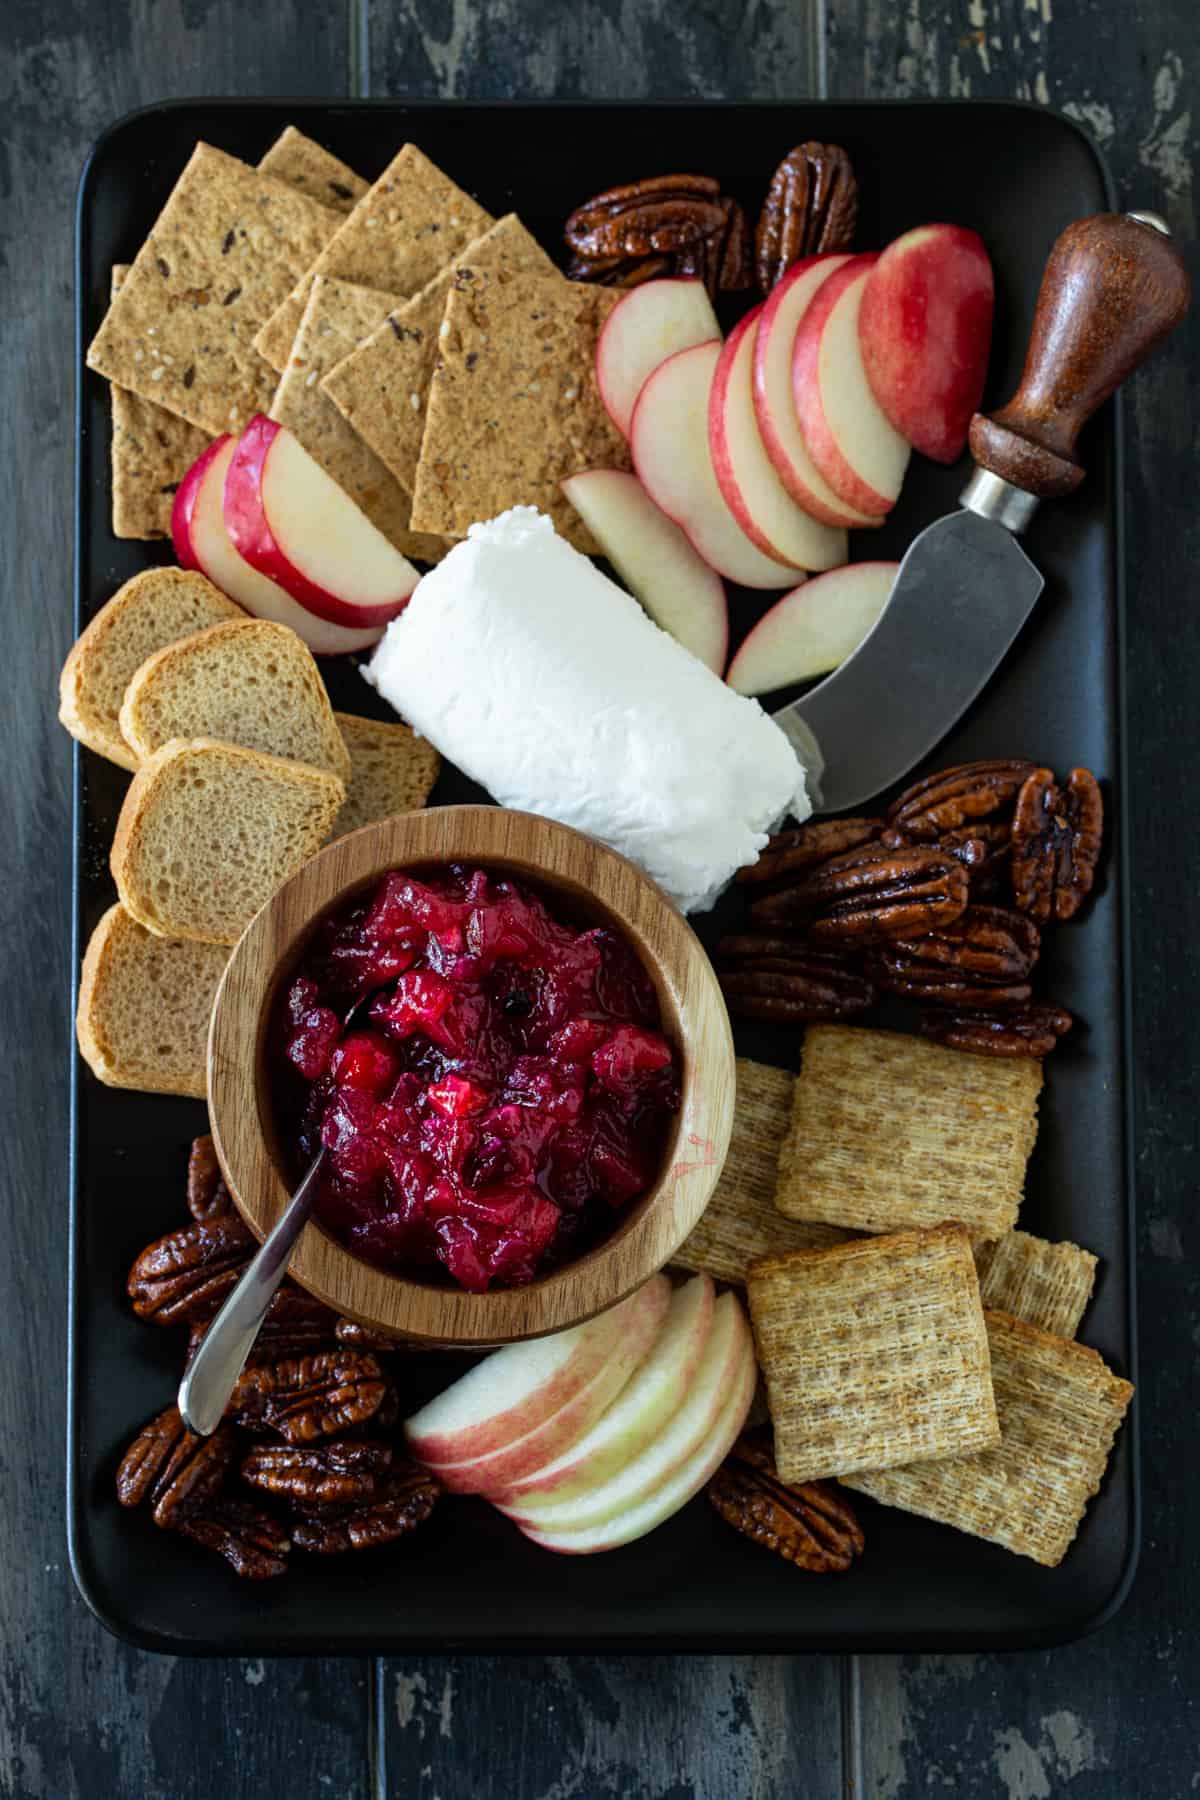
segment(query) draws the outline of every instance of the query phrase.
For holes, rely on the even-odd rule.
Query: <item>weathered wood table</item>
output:
[[[1019,96],[1063,108],[1091,130],[1112,162],[1126,203],[1163,211],[1186,251],[1194,253],[1200,10],[1187,0],[827,0],[704,1],[632,0],[275,0],[266,8],[235,0],[12,0],[0,10],[0,190],[3,194],[0,417],[7,440],[0,504],[4,694],[0,823],[4,1048],[0,1217],[0,1794],[7,1800],[257,1800],[405,1796],[405,1800],[739,1800],[743,1796],[891,1800],[942,1792],[1003,1799],[1178,1800],[1200,1788],[1200,1558],[1193,1532],[1200,1383],[1200,1231],[1195,1214],[1200,855],[1193,800],[1200,755],[1195,696],[1200,660],[1200,539],[1195,436],[1200,374],[1200,315],[1134,383],[1129,416],[1129,655],[1145,1529],[1140,1574],[1123,1614],[1089,1642],[1031,1657],[599,1659],[175,1662],[139,1654],[108,1637],[76,1597],[66,1564],[62,1507],[70,754],[51,702],[70,624],[72,202],[77,173],[92,138],[124,110],[170,95],[700,96],[794,98],[800,140],[806,96]]]

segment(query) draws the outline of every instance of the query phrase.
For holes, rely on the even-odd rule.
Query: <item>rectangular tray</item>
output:
[[[411,1545],[327,1561],[297,1556],[287,1578],[253,1587],[226,1575],[206,1553],[116,1506],[114,1469],[134,1431],[172,1398],[180,1374],[181,1336],[137,1321],[123,1293],[127,1267],[144,1243],[183,1222],[186,1148],[206,1122],[200,1103],[103,1088],[73,1049],[70,1355],[69,1522],[72,1567],[83,1597],[108,1627],[141,1646],[173,1653],[404,1652],[427,1649],[745,1651],[1029,1648],[1071,1639],[1105,1621],[1123,1601],[1136,1561],[1139,1516],[1135,1417],[1125,1425],[1103,1488],[1063,1566],[1052,1572],[948,1529],[861,1501],[869,1549],[844,1579],[796,1576],[721,1524],[701,1497],[643,1541],[599,1558],[557,1558],[536,1549],[480,1501],[445,1503]],[[1021,103],[510,105],[195,101],[162,105],[124,118],[101,138],[82,176],[78,220],[77,627],[135,571],[171,559],[169,547],[114,540],[109,521],[107,391],[82,360],[107,301],[110,264],[132,259],[198,137],[254,162],[290,120],[372,178],[409,136],[497,215],[514,208],[553,253],[570,207],[606,185],[671,168],[714,171],[755,217],[769,173],[792,144],[810,137],[847,147],[862,189],[859,243],[871,247],[926,219],[952,219],[979,229],[996,264],[998,308],[987,401],[1003,400],[1014,387],[1043,262],[1056,235],[1071,218],[1113,206],[1110,180],[1092,144],[1067,118]],[[1081,1021],[1050,1063],[1022,1225],[1091,1247],[1101,1258],[1099,1285],[1081,1335],[1121,1373],[1134,1375],[1133,1240],[1122,748],[1119,421],[1108,408],[1085,440],[1089,478],[1076,497],[1044,507],[1027,540],[1048,584],[1030,625],[980,702],[929,762],[933,768],[980,755],[1026,754],[1061,771],[1084,763],[1104,779],[1112,823],[1097,895],[1083,923],[1056,932],[1048,958],[1049,988]],[[113,896],[107,854],[126,779],[115,767],[76,749],[76,953]],[[918,529],[954,506],[964,475],[915,458],[902,501],[869,552],[897,558]],[[432,1354],[404,1360],[405,1402],[437,1390],[457,1362]],[[350,667],[333,667],[328,681],[335,705],[369,712],[375,697]],[[785,1062],[785,1035],[737,1022],[739,1052]],[[739,637],[765,602],[735,590],[732,626]],[[479,796],[449,770],[434,800]],[[698,923],[708,941],[721,923],[717,914]]]

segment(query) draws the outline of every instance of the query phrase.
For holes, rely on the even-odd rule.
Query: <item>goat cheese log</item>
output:
[[[364,673],[381,695],[446,757],[503,805],[547,816],[595,836],[642,867],[685,912],[707,909],[738,868],[756,859],[770,832],[789,810],[801,821],[811,813],[801,765],[786,738],[755,701],[740,696],[651,621],[636,602],[556,533],[550,520],[531,507],[518,507],[478,525],[420,582],[404,612],[392,622]]]

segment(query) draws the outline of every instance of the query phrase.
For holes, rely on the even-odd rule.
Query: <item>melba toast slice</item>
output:
[[[147,931],[118,904],[102,916],[91,937],[83,961],[76,1021],[79,1050],[96,1077],[109,1086],[203,1098],[206,1092],[207,1039],[212,1005],[229,953],[226,946],[169,939]]]
[[[337,712],[336,719],[351,760],[345,800],[332,835],[338,838],[360,827],[424,807],[440,770],[441,759],[433,746],[400,721],[384,722]]]

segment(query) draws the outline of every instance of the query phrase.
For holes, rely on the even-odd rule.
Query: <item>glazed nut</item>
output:
[[[286,1573],[291,1538],[287,1530],[269,1514],[249,1501],[227,1496],[209,1503],[179,1524],[180,1534],[222,1555],[240,1577],[253,1580],[267,1579]]]
[[[267,1494],[289,1502],[300,1511],[321,1513],[327,1509],[357,1507],[374,1500],[393,1459],[390,1445],[351,1438],[311,1445],[259,1444],[250,1450],[240,1466],[243,1481]]]
[[[1024,759],[993,759],[972,762],[937,772],[909,786],[888,809],[888,821],[911,840],[934,843],[944,833],[992,816],[1008,808],[1035,765]]]
[[[731,1011],[742,1015],[783,1023],[850,1018],[871,1010],[878,998],[876,986],[844,958],[793,939],[751,933],[722,940],[716,953],[734,965],[719,972],[718,980]]]
[[[785,881],[814,867],[834,856],[868,842],[879,834],[883,822],[877,818],[851,817],[850,818],[814,821],[771,837],[757,862],[738,871],[736,881],[746,885],[765,886]]]
[[[176,1406],[171,1406],[144,1427],[127,1450],[118,1469],[116,1481],[118,1501],[129,1508],[149,1499],[155,1524],[171,1529],[221,1488],[233,1459],[237,1442],[232,1428],[224,1424],[206,1438],[189,1431]]]
[[[337,1517],[298,1519],[293,1528],[293,1540],[297,1548],[322,1556],[372,1548],[394,1541],[417,1527],[429,1517],[442,1490],[435,1477],[417,1464],[405,1461],[383,1478],[373,1499]]]
[[[733,198],[721,194],[718,181],[710,177],[682,174],[650,178],[616,187],[592,198],[567,218],[564,235],[573,256],[568,271],[570,278],[629,287],[665,274],[692,275],[703,279],[710,294],[740,289],[750,284],[748,228],[741,208]]]
[[[963,1010],[932,1008],[922,1012],[919,1025],[923,1035],[950,1048],[971,1053],[1008,1057],[1045,1057],[1071,1028],[1074,1020],[1067,1010],[1051,1005],[1034,1002],[1011,1010]]]
[[[898,940],[890,947],[894,967],[904,960],[913,965],[972,975],[995,981],[1023,980],[1034,967],[1040,954],[1041,935],[1036,925],[1024,915],[1004,907],[973,903],[951,924],[914,940]]]
[[[721,1517],[741,1534],[811,1573],[843,1572],[863,1553],[863,1532],[852,1507],[833,1483],[819,1481],[791,1486],[779,1479],[767,1427],[743,1435],[706,1487],[711,1504]]]
[[[1031,772],[1018,793],[1012,828],[1012,885],[1017,906],[1040,924],[1052,918],[1064,922],[1075,916],[1092,887],[1102,844],[1104,815],[1102,794],[1094,775],[1084,768],[1073,769],[1064,790],[1057,782],[1051,770],[1043,768]]]
[[[966,870],[954,857],[931,846],[893,850],[871,843],[828,860],[792,884],[753,903],[751,916],[757,926],[803,925],[817,946],[864,945],[919,936],[952,923],[964,912],[969,894]]]
[[[848,155],[840,146],[806,142],[791,150],[774,172],[755,232],[755,261],[758,284],[763,294],[768,295],[790,266],[804,257],[851,249],[858,213],[857,183]]]
[[[160,1325],[210,1319],[244,1270],[258,1245],[236,1212],[230,1211],[171,1232],[147,1247],[133,1263],[126,1285],[136,1314]]]
[[[222,1177],[211,1135],[206,1134],[194,1139],[189,1156],[186,1193],[188,1209],[195,1220],[202,1221],[220,1216],[232,1210],[232,1200]]]
[[[280,1360],[244,1369],[234,1388],[228,1411],[237,1421],[251,1429],[266,1428],[277,1432],[290,1444],[302,1444],[347,1432],[379,1413],[391,1390],[376,1359],[368,1353],[344,1348]]]
[[[336,1314],[315,1297],[286,1282],[272,1298],[247,1360],[252,1364],[309,1354],[332,1347],[336,1340]],[[212,1321],[206,1317],[192,1321],[187,1354],[187,1365],[191,1362]]]

